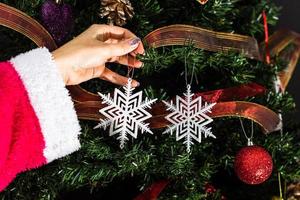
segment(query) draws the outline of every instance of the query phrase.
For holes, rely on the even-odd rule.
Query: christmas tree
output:
[[[123,149],[119,149],[119,141],[114,137],[109,137],[109,130],[93,129],[99,122],[87,120],[81,120],[82,134],[80,140],[83,147],[77,152],[41,168],[20,174],[8,188],[0,194],[0,199],[6,200],[15,199],[102,199],[133,199],[145,191],[154,183],[164,182],[168,187],[157,186],[163,191],[159,194],[159,199],[203,199],[268,200],[274,198],[288,199],[288,185],[300,180],[300,167],[299,122],[289,116],[295,109],[293,98],[286,92],[278,92],[274,84],[278,74],[287,67],[287,62],[277,55],[273,55],[269,64],[263,55],[263,59],[255,59],[241,51],[210,51],[197,47],[194,41],[187,37],[184,45],[177,45],[155,48],[145,40],[146,54],[139,57],[145,63],[144,67],[134,72],[133,77],[140,81],[142,85],[135,90],[143,91],[144,96],[168,103],[177,95],[183,97],[187,90],[187,84],[192,84],[190,89],[194,94],[229,88],[239,88],[248,84],[259,84],[265,91],[259,95],[242,95],[243,99],[235,99],[239,94],[234,93],[228,94],[230,101],[239,100],[259,104],[282,116],[282,127],[267,135],[262,132],[262,124],[253,123],[249,120],[231,116],[215,118],[202,135],[201,144],[194,140],[189,152],[183,140],[176,141],[176,134],[164,133],[168,128],[152,129],[153,134],[139,134],[137,139],[128,139]],[[259,41],[264,41],[266,28],[263,23],[264,13],[271,31],[277,21],[280,9],[272,1],[262,0],[210,0],[206,1],[190,0],[179,1],[173,0],[87,0],[83,1],[73,0],[66,0],[62,3],[72,6],[74,26],[66,27],[68,33],[62,37],[53,35],[59,46],[80,33],[93,24],[113,23],[127,28],[142,38],[158,28],[176,24],[183,24],[213,31],[250,36]],[[264,183],[254,185],[245,183],[237,178],[251,172],[235,173],[234,161],[240,149],[247,146],[247,139],[253,131],[253,142],[269,152],[273,161],[272,173]],[[1,44],[0,55],[1,60],[5,60],[14,55],[36,47],[28,38],[5,27],[0,27],[0,40]],[[10,0],[2,0],[1,2],[19,9],[40,22],[51,32],[51,27],[41,16],[43,0],[20,1]],[[81,85],[82,88],[94,93],[100,92],[104,94],[113,92],[116,86],[100,80],[93,80]],[[112,68],[120,73],[127,74],[125,69],[115,64]]]

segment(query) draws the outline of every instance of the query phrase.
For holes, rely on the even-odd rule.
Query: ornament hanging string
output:
[[[194,75],[195,62],[194,64],[193,62],[192,75],[191,73],[191,78],[188,84],[188,73],[187,60],[187,56],[185,55],[184,65],[185,67],[185,79],[186,85],[189,89],[191,86],[193,81]]]
[[[127,78],[128,78],[132,79],[134,74],[134,68],[128,66],[127,74]],[[131,75],[130,76],[130,74],[131,74]]]
[[[129,56],[127,53],[127,74],[128,82],[132,83],[132,81],[134,74],[134,67],[130,67],[129,64]],[[135,58],[133,58],[133,66],[135,63]]]
[[[129,82],[132,83],[132,81],[134,74],[134,67],[130,67],[129,64],[129,56],[130,55],[126,54],[127,58],[126,57],[127,61],[126,65],[127,67],[127,72],[126,77],[128,78],[127,83]],[[134,59],[133,62],[133,66],[135,62],[135,61]],[[120,89],[124,86],[120,86],[119,89]],[[112,25],[114,24],[109,24]]]
[[[247,140],[247,144],[248,146],[252,146],[253,144],[254,127],[254,124],[252,120],[251,121],[251,134],[249,138],[245,130],[243,122],[241,118],[239,118],[243,133]]]
[[[132,80],[134,73],[134,67],[131,67],[129,65],[129,54],[128,53],[126,54],[127,58],[127,64],[126,62],[127,68],[127,78],[131,78]],[[135,65],[135,57],[133,57],[133,66]],[[131,76],[130,74],[131,72]]]
[[[127,55],[127,73],[126,77],[128,78],[128,83],[132,84],[132,80],[134,75],[134,67],[132,67],[129,66],[129,56],[127,53],[126,57]],[[135,62],[135,58],[133,58],[133,66],[134,66]],[[134,140],[134,138],[131,138],[132,143]],[[120,147],[122,148],[125,146],[123,145]]]
[[[127,78],[128,78],[132,79],[134,75],[134,67],[130,67],[129,64],[129,57],[127,53]],[[133,66],[135,63],[135,58],[133,58]]]
[[[265,57],[266,55],[265,59],[268,65],[269,63],[270,65],[270,56],[269,41],[269,36],[268,25],[267,16],[265,10],[265,8],[262,12],[263,21],[264,25],[265,43],[265,50],[266,54]]]

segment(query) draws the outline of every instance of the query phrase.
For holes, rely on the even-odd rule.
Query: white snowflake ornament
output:
[[[143,132],[147,132],[152,134],[152,132],[144,121],[152,117],[150,113],[145,110],[147,108],[151,108],[150,106],[157,100],[155,99],[151,100],[145,99],[145,101],[142,101],[142,91],[137,93],[133,94],[134,89],[131,84],[133,79],[128,79],[127,85],[123,87],[125,92],[121,92],[117,87],[114,92],[114,96],[112,99],[109,94],[107,95],[98,93],[102,99],[104,103],[109,105],[99,110],[100,113],[106,117],[106,119],[100,119],[101,122],[94,128],[102,128],[106,129],[110,125],[109,135],[112,136],[116,134],[120,134],[117,139],[120,141],[120,147],[123,148],[127,140],[129,140],[128,135],[132,136],[133,138],[137,138],[139,128]]]
[[[166,118],[172,125],[163,133],[171,133],[176,132],[176,140],[178,141],[182,139],[186,139],[183,143],[187,148],[187,152],[190,152],[194,140],[201,143],[202,137],[202,132],[205,138],[210,137],[217,138],[211,133],[211,128],[205,127],[214,120],[206,114],[210,112],[215,103],[210,104],[206,103],[202,106],[202,96],[193,99],[193,93],[191,93],[191,89],[190,85],[187,85],[187,91],[184,95],[184,99],[179,96],[176,96],[176,104],[174,105],[172,101],[170,103],[163,101],[166,105],[168,111],[172,111]]]

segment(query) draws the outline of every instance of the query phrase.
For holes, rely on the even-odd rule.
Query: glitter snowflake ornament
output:
[[[171,133],[176,132],[176,140],[178,141],[184,139],[183,145],[184,143],[187,148],[187,152],[190,152],[194,140],[201,143],[202,138],[202,134],[204,134],[204,138],[209,137],[217,138],[211,133],[211,128],[205,127],[214,120],[206,114],[210,112],[215,103],[210,104],[206,103],[202,106],[202,97],[193,98],[194,94],[191,93],[191,89],[190,85],[187,85],[187,91],[184,95],[184,99],[179,96],[176,96],[176,104],[174,105],[172,101],[170,103],[163,101],[166,105],[168,111],[172,111],[166,118],[172,125],[163,133]]]
[[[117,87],[114,92],[114,96],[112,99],[109,94],[107,95],[98,93],[102,99],[104,103],[109,105],[98,111],[107,118],[105,119],[100,119],[100,123],[94,128],[102,128],[106,129],[110,125],[109,135],[112,136],[116,134],[120,134],[117,139],[120,141],[120,147],[123,148],[127,140],[129,140],[128,135],[132,136],[133,138],[137,138],[139,128],[142,132],[147,132],[152,134],[152,132],[144,121],[152,117],[152,115],[144,109],[151,108],[151,104],[152,104],[157,100],[155,99],[151,100],[145,99],[145,101],[142,101],[142,91],[137,93],[133,94],[134,89],[131,84],[133,79],[128,79],[127,85],[123,87],[125,92],[121,92]]]

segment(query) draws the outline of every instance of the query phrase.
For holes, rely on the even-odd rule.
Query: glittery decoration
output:
[[[237,154],[235,159],[234,166],[235,172],[241,181],[245,182],[245,183],[253,185],[262,183],[268,179],[272,173],[273,167],[272,157],[270,155],[265,149],[259,146],[249,146],[242,148]]]
[[[182,143],[186,145],[187,152],[191,152],[191,147],[194,143],[194,140],[201,144],[202,138],[202,134],[205,138],[209,137],[216,138],[211,131],[211,127],[206,127],[214,120],[207,114],[211,112],[212,108],[217,103],[209,103],[203,102],[201,96],[194,98],[194,95],[191,91],[191,86],[187,84],[187,90],[184,94],[184,98],[176,95],[176,103],[163,101],[167,108],[167,110],[172,112],[165,117],[171,124],[168,129],[163,132],[163,134],[168,133],[172,134],[175,133],[176,135],[176,141],[183,140],[185,141]]]
[[[136,89],[132,87],[132,79],[129,78],[127,85],[123,86],[124,92],[123,92],[116,88],[115,89],[113,98],[111,98],[110,94],[106,95],[101,93],[98,93],[101,97],[103,99],[102,103],[109,105],[99,110],[100,113],[106,117],[106,119],[101,119],[99,124],[94,128],[102,128],[106,129],[110,125],[109,134],[111,136],[118,134],[120,136],[117,138],[120,142],[120,147],[124,149],[125,142],[129,140],[128,136],[135,138],[137,138],[139,129],[142,133],[147,132],[153,134],[148,125],[149,125],[146,120],[153,116],[147,111],[156,100],[157,99],[147,99],[143,100],[142,91],[140,91],[137,93],[133,93],[134,89]]]
[[[61,45],[65,40],[72,30],[74,25],[74,20],[73,15],[72,8],[70,5],[63,3],[56,3],[55,1],[51,0],[46,0],[42,5],[40,11],[41,20],[46,29],[47,29],[54,39],[58,45]]]
[[[101,17],[107,17],[108,23],[108,24],[112,24],[120,26],[122,26],[126,24],[128,20],[132,19],[134,15],[134,10],[130,1],[131,0],[101,0],[101,6],[100,13],[99,13]]]

